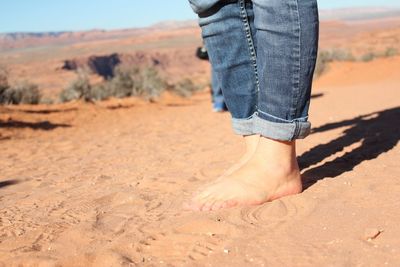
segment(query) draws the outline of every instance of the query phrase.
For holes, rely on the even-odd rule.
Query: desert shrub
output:
[[[318,57],[325,62],[342,61],[355,61],[356,59],[354,55],[353,55],[351,51],[342,49],[333,49],[331,50],[325,50],[321,51],[318,53]]]
[[[115,97],[120,98],[132,96],[138,96],[150,99],[159,96],[166,86],[166,82],[155,68],[150,67],[146,67],[142,69],[130,66],[125,66],[121,65],[115,68],[113,78],[108,80],[104,83],[96,88],[96,90],[92,89],[92,95],[95,94],[92,98],[99,99],[104,99],[110,97]]]
[[[192,81],[192,80],[186,78],[180,81],[174,85],[172,85],[170,90],[175,93],[179,95],[184,97],[188,97],[192,95],[195,92],[201,89],[201,86],[196,86]]]
[[[383,55],[385,57],[390,57],[395,56],[399,54],[397,49],[392,47],[388,47],[385,51]]]
[[[319,52],[317,58],[316,66],[314,74],[314,78],[317,78],[327,71],[329,67],[329,63],[336,61],[356,61],[356,57],[353,55],[351,51],[340,49],[334,49],[332,50],[328,50],[330,51],[324,50]]]
[[[164,79],[163,79],[155,68],[151,67],[148,67],[141,70],[140,75],[140,84],[139,82],[140,87],[138,87],[139,90],[135,93],[144,97],[148,99],[152,99],[160,95],[162,92],[166,87],[166,83]]]
[[[41,98],[39,90],[37,85],[26,81],[21,81],[14,85],[3,90],[2,91],[0,97],[0,102],[3,104],[38,104]]]
[[[21,81],[12,86],[8,82],[8,72],[6,68],[0,65],[0,104],[38,104],[41,98],[39,90],[37,85],[27,81]]]
[[[101,83],[91,87],[90,94],[90,99],[94,101],[99,101],[104,100],[112,96],[112,92],[108,83]]]
[[[360,60],[364,62],[368,62],[371,61],[376,58],[376,56],[373,52],[369,52],[361,56]]]
[[[86,73],[82,72],[80,72],[77,79],[73,81],[60,93],[59,98],[61,102],[66,102],[79,99],[83,99],[86,101],[90,101],[91,99],[90,92],[91,94],[91,87],[89,79]]]
[[[3,89],[5,89],[9,87],[8,80],[8,72],[6,68],[2,66],[0,66],[0,90]]]
[[[54,100],[50,98],[46,98],[48,97],[44,98],[41,98],[40,100],[40,104],[48,104],[46,105],[54,104]]]
[[[112,96],[116,97],[139,96],[146,98],[151,98],[159,96],[162,91],[166,88],[166,83],[164,79],[157,70],[153,67],[145,67],[140,69],[136,67],[120,65],[114,69],[114,77],[107,82],[107,86],[108,86]]]
[[[3,103],[2,98],[4,91],[9,87],[8,80],[8,72],[6,68],[2,66],[0,66],[0,103]]]
[[[375,52],[369,52],[361,56],[359,60],[364,62],[368,62],[373,60],[377,58],[388,57],[392,57],[398,55],[398,51],[397,49],[392,47],[389,47],[385,50],[381,52],[379,52],[373,53]]]
[[[65,102],[77,99],[83,99],[86,101],[97,101],[106,99],[110,97],[115,97],[120,98],[132,96],[139,96],[148,99],[152,99],[160,95],[160,94],[166,87],[166,82],[155,68],[149,67],[141,69],[129,66],[119,66],[114,69],[113,78],[107,80],[102,83],[92,86],[89,81],[88,76],[84,73],[80,73],[77,79],[72,82],[69,86],[60,93],[60,101]]]
[[[319,52],[317,58],[316,65],[314,73],[314,78],[317,78],[323,74],[328,68],[328,63],[332,61],[331,60],[329,52],[325,51],[321,51],[323,52]]]
[[[119,98],[127,97],[133,95],[137,95],[137,91],[139,91],[140,81],[140,69],[128,66],[124,66],[120,65],[114,69],[114,75],[112,79],[107,82],[107,86],[109,91],[112,96]]]
[[[330,61],[355,61],[356,59],[353,54],[349,51],[341,49],[335,49],[330,52]]]

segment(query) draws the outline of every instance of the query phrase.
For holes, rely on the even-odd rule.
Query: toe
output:
[[[203,211],[211,211],[212,209],[212,207],[216,201],[214,199],[211,199],[207,200],[201,208],[200,210]]]
[[[232,207],[237,206],[238,202],[235,200],[227,200],[226,202],[225,200],[221,206],[221,208],[230,208]]]
[[[213,211],[222,209],[223,205],[225,202],[223,201],[216,201],[211,208],[212,211],[213,209]]]
[[[200,201],[193,199],[190,201],[186,202],[183,204],[183,208],[186,210],[193,211],[200,211],[204,204],[204,201]]]
[[[184,202],[182,206],[183,208],[183,210],[188,211],[200,211],[200,207],[201,208],[203,204],[192,201],[186,201],[188,202]]]

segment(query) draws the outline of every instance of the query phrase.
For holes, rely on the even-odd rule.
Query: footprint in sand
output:
[[[220,248],[219,240],[213,236],[184,234],[175,232],[176,233],[160,233],[151,235],[141,241],[138,249],[136,250],[145,258],[155,260],[169,264],[176,265],[187,263],[193,260],[198,260],[208,256],[216,251]]]
[[[200,260],[215,253],[223,253],[224,245],[224,241],[227,237],[238,230],[232,225],[222,223],[212,219],[198,219],[193,219],[167,232],[148,234],[147,238],[143,239],[137,249],[140,254],[158,261],[161,261],[167,264],[178,265],[191,263],[189,262]]]
[[[304,198],[299,197],[295,199],[291,198],[285,198],[266,203],[262,205],[250,207],[244,207],[240,209],[240,215],[238,216],[244,223],[259,227],[275,227],[284,225],[287,221],[304,216],[311,213],[315,206],[313,202]],[[231,218],[234,220],[236,218]]]
[[[131,259],[127,256],[118,253],[111,250],[107,250],[99,253],[97,253],[96,257],[93,263],[93,266],[102,267],[111,267],[130,266],[137,266],[137,263],[136,263]]]
[[[123,208],[124,211],[107,212],[107,213],[100,212],[96,215],[96,219],[93,225],[94,228],[108,235],[111,234],[115,236],[122,234],[125,230],[129,228],[128,225],[133,218],[126,213],[126,209],[130,207],[124,208],[121,205],[118,209]]]
[[[292,205],[286,201],[285,202],[281,200],[277,200],[270,203],[266,203],[262,205],[258,206],[246,207],[241,208],[240,213],[240,219],[244,222],[251,225],[258,226],[273,224],[283,221],[289,216],[295,215],[296,211]]]
[[[34,256],[30,257],[18,257],[15,259],[10,259],[4,262],[4,263],[0,262],[0,267],[6,266],[11,267],[30,266],[51,267],[57,266],[57,260],[51,257],[41,256]]]

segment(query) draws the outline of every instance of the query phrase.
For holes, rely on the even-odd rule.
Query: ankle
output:
[[[290,177],[299,175],[299,168],[297,160],[296,155],[295,141],[288,142],[270,139],[261,137],[256,150],[252,159],[258,167],[265,170],[269,172],[273,172],[276,176],[281,177]]]
[[[283,141],[277,140],[261,137],[258,143],[257,148],[255,152],[255,155],[260,158],[264,158],[264,160],[268,162],[285,163],[296,163],[296,145],[295,141]]]
[[[258,135],[249,135],[247,136],[243,136],[245,142],[246,148],[246,154],[253,154],[256,150],[257,149],[260,138],[260,136]]]

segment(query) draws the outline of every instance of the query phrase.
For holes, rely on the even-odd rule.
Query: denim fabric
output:
[[[224,97],[222,91],[218,78],[216,76],[215,71],[212,70],[212,78],[211,88],[212,96],[213,110],[216,112],[222,112],[227,110],[227,108],[225,104]]]
[[[269,138],[281,140],[291,140],[305,137],[309,134],[311,125],[308,121],[308,113],[313,73],[316,61],[318,42],[318,29],[319,25],[317,4],[316,0],[221,0],[217,2],[210,0],[190,0],[191,4],[197,7],[202,34],[216,76],[220,84],[228,108],[232,116],[233,129],[238,134],[244,135],[259,134]]]
[[[194,12],[199,13],[203,12],[210,8],[218,2],[220,0],[189,0],[191,6]]]

